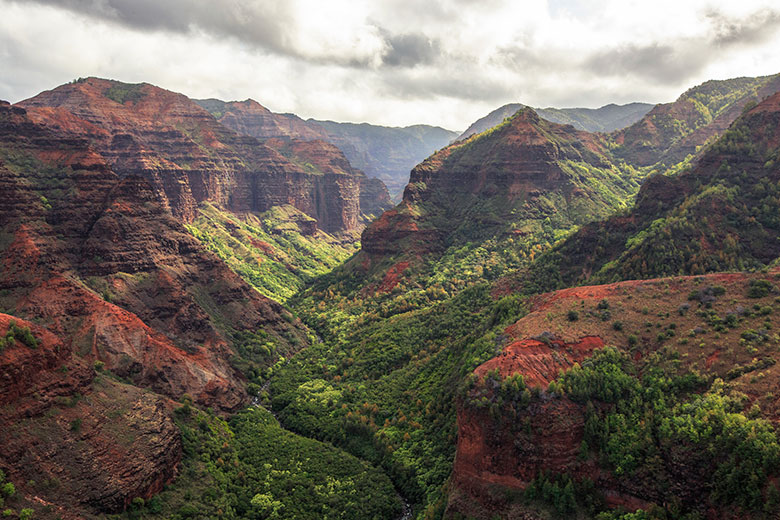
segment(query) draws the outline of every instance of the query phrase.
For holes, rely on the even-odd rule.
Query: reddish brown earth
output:
[[[630,478],[617,477],[591,457],[582,460],[579,451],[584,432],[585,408],[563,396],[550,396],[546,390],[550,382],[576,363],[582,363],[597,349],[610,344],[626,350],[640,369],[654,352],[676,352],[669,360],[648,362],[665,364],[668,370],[680,372],[693,370],[729,381],[729,386],[750,396],[750,403],[759,404],[764,417],[780,425],[780,404],[774,396],[780,391],[780,369],[776,364],[756,370],[747,369],[740,377],[727,376],[732,368],[752,366],[758,360],[777,357],[777,342],[757,346],[756,350],[739,346],[741,330],[761,328],[764,317],[755,315],[739,327],[715,333],[697,312],[697,302],[688,299],[689,294],[714,286],[724,287],[726,294],[712,302],[712,310],[721,316],[755,305],[778,308],[774,293],[760,299],[747,298],[748,282],[753,279],[774,279],[774,273],[718,273],[710,275],[621,282],[607,285],[577,287],[540,295],[530,302],[530,313],[504,331],[508,342],[500,354],[474,370],[478,381],[484,381],[487,373],[497,370],[503,379],[519,373],[529,387],[540,388],[541,396],[517,411],[510,406],[499,408],[497,418],[488,407],[476,405],[471,394],[458,404],[458,439],[447,516],[457,513],[478,518],[538,518],[522,502],[513,499],[541,472],[565,473],[576,479],[589,477],[603,493],[609,507],[622,507],[630,511],[663,503],[664,497],[650,492],[652,475],[641,473]],[[667,464],[674,491],[683,501],[699,508],[704,488],[702,469],[673,458]],[[703,511],[708,519],[736,518],[732,512],[710,507]],[[662,344],[655,338],[659,330],[665,330],[673,324],[677,334]],[[475,398],[492,390],[477,382]],[[628,347],[627,337],[632,334],[639,338],[636,347]],[[568,311],[577,310],[580,319],[569,322]],[[604,306],[612,313],[606,321],[600,315]],[[620,331],[611,325],[616,319],[622,323]]]
[[[561,164],[565,161],[587,164],[594,167],[611,169],[605,145],[600,136],[542,120],[534,111],[526,109],[520,111],[507,123],[486,134],[455,143],[434,154],[413,169],[401,203],[395,209],[385,213],[365,230],[361,241],[363,252],[368,255],[383,256],[399,253],[423,254],[439,251],[447,246],[449,236],[465,222],[477,241],[474,229],[478,229],[482,239],[504,231],[507,223],[525,216],[530,221],[544,219],[545,210],[534,206],[540,195],[560,197],[567,206],[556,209],[586,221],[612,209],[601,198],[600,194],[583,187]],[[580,216],[582,203],[593,206],[587,217]],[[495,211],[485,209],[486,201],[495,202]],[[475,204],[481,209],[469,211]]]
[[[240,134],[252,136],[262,140],[267,139],[284,137],[293,139],[310,140],[323,140],[327,138],[327,133],[315,124],[310,124],[296,116],[291,114],[277,114],[272,112],[252,99],[224,103],[222,114],[218,119],[221,124]]]
[[[5,335],[11,321],[22,327],[29,327],[40,343],[36,349],[17,341],[0,352],[0,429],[3,433],[3,448],[0,452],[0,467],[15,485],[24,502],[37,506],[50,506],[52,515],[68,520],[104,512],[119,512],[135,497],[149,498],[174,478],[182,454],[179,432],[170,417],[171,405],[168,400],[135,387],[117,382],[105,375],[97,374],[88,362],[75,354],[71,343],[32,323],[0,313],[0,334]]]
[[[350,171],[335,176],[311,171],[301,166],[305,159],[294,157],[289,158],[252,137],[237,134],[223,126],[208,112],[186,96],[145,84],[131,85],[94,78],[61,86],[19,103],[33,121],[72,135],[86,138],[119,176],[139,176],[149,182],[158,200],[176,216],[188,221],[195,219],[199,203],[207,201],[234,212],[263,212],[274,206],[289,204],[320,221],[320,227],[330,233],[360,231],[363,213],[369,214],[389,206],[389,196],[381,184],[366,179],[362,172]],[[127,93],[125,98],[117,97],[117,92]],[[320,153],[333,154],[328,148]]]
[[[505,347],[500,355],[484,363],[477,368],[474,373],[482,379],[488,371],[497,370],[501,376],[505,378],[517,373],[522,374],[527,385],[544,388],[552,381],[558,378],[559,372],[569,369],[575,363],[580,362],[590,356],[594,350],[604,347],[604,343],[602,339],[596,336],[585,336],[579,341],[571,343],[555,340],[546,343],[532,339],[517,340]],[[506,332],[512,336],[514,331],[510,327]]]
[[[0,305],[23,318],[37,320],[67,341],[73,342],[78,353],[89,361],[98,359],[122,376],[174,398],[188,392],[200,404],[231,411],[245,402],[244,379],[229,363],[233,355],[231,330],[266,331],[279,344],[281,354],[295,351],[290,338],[297,337],[299,346],[306,343],[298,322],[282,318],[287,311],[251,288],[214,255],[207,252],[161,204],[148,181],[136,176],[119,177],[79,139],[33,123],[21,108],[0,104],[0,197],[9,203],[0,207],[0,260]]]
[[[399,262],[388,269],[380,283],[377,286],[367,285],[364,291],[365,294],[372,293],[376,294],[389,293],[398,285],[404,272],[409,267],[410,262],[406,261],[404,262]]]

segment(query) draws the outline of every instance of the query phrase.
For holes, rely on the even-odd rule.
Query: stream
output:
[[[398,520],[412,520],[412,508],[409,503],[403,495],[399,494],[398,496],[402,499],[403,505],[402,514],[398,518]]]

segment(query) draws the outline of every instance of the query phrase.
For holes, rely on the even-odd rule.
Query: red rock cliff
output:
[[[91,78],[44,92],[17,105],[28,109],[31,119],[69,134],[88,138],[95,149],[119,176],[140,176],[150,183],[158,199],[175,215],[187,221],[194,219],[199,202],[208,201],[235,212],[263,212],[274,206],[289,204],[317,219],[324,218],[321,227],[331,233],[356,231],[360,217],[361,176],[349,171],[350,182],[339,176],[316,174],[301,166],[301,161],[294,157],[290,159],[252,137],[239,135],[223,126],[207,111],[187,97],[146,84],[131,85],[105,80]]]

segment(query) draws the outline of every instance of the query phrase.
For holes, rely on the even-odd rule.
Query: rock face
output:
[[[276,114],[252,99],[240,102],[226,102],[214,99],[195,101],[211,113],[226,127],[240,134],[255,137],[262,140],[274,138],[281,138],[307,140],[327,139],[327,135],[321,128],[306,121],[293,114]]]
[[[733,121],[737,119],[748,102],[758,102],[780,90],[780,75],[752,78],[740,78],[722,81],[709,81],[687,91],[674,102],[657,105],[641,119],[629,127],[614,133],[615,141],[621,145],[616,151],[617,155],[639,166],[648,166],[659,163],[670,166],[684,159],[689,155],[695,155],[700,147],[723,134]]]
[[[316,218],[341,213],[344,219],[326,218],[321,227],[331,233],[359,231],[361,193],[362,182],[354,171],[341,176],[321,175],[302,166],[302,161],[295,157],[288,158],[251,137],[237,134],[223,126],[206,110],[187,97],[146,84],[130,85],[107,80],[90,78],[45,92],[17,104],[27,109],[32,121],[87,139],[113,170],[122,177],[139,176],[147,181],[164,207],[185,221],[193,221],[201,202],[207,201],[234,212],[263,212],[274,206],[289,204]],[[342,177],[353,177],[349,183]]]
[[[117,176],[100,156],[94,153],[80,137],[33,123],[22,108],[0,105],[0,197],[9,203],[0,207],[0,264],[2,268],[0,306],[23,318],[35,320],[75,346],[76,351],[88,361],[101,360],[115,373],[176,399],[186,392],[202,405],[230,411],[245,402],[244,378],[233,365],[233,334],[237,331],[255,332],[262,329],[277,343],[280,353],[290,353],[306,342],[300,326],[281,306],[254,291],[213,254],[207,252],[159,202],[153,184],[138,175]]]
[[[632,181],[622,176],[609,161],[604,143],[595,135],[545,121],[530,109],[524,109],[488,134],[483,134],[447,147],[414,168],[402,202],[397,208],[386,213],[364,231],[362,242],[363,251],[371,256],[408,251],[429,252],[441,250],[459,242],[481,241],[498,233],[511,233],[513,225],[528,227],[539,226],[548,217],[559,219],[562,228],[611,213],[633,189]]]
[[[11,481],[18,483],[17,492],[31,502],[51,506],[53,513],[65,519],[83,518],[82,511],[93,514],[121,512],[135,497],[149,498],[174,478],[182,453],[179,432],[170,417],[171,406],[165,399],[95,373],[86,360],[74,355],[71,344],[42,328],[9,315],[0,314],[0,334],[5,335],[11,323],[31,329],[39,344],[33,348],[18,340],[0,352],[0,428],[3,432],[3,449],[0,453],[0,466]]]
[[[708,453],[704,440],[696,452],[696,441],[683,437],[672,443],[668,438],[650,441],[657,451],[633,472],[622,473],[596,453],[583,452],[582,442],[586,437],[588,408],[605,411],[617,406],[591,396],[591,405],[547,386],[576,364],[587,367],[594,352],[608,344],[626,350],[629,370],[643,375],[662,368],[677,376],[697,372],[709,381],[722,378],[735,390],[748,396],[747,403],[761,403],[761,417],[778,427],[778,404],[769,392],[774,392],[780,370],[775,361],[774,346],[764,346],[749,352],[732,348],[744,330],[765,319],[759,316],[746,317],[742,326],[716,334],[704,332],[706,326],[689,295],[706,294],[714,287],[720,287],[723,296],[713,296],[701,307],[723,316],[731,309],[747,308],[754,302],[773,301],[776,293],[766,295],[763,301],[746,296],[752,281],[774,278],[774,273],[719,273],[701,276],[627,281],[605,285],[575,287],[540,295],[529,300],[529,313],[504,331],[507,342],[501,353],[476,368],[471,387],[458,402],[458,437],[447,516],[451,518],[458,514],[479,518],[536,518],[519,495],[540,473],[565,474],[576,480],[590,479],[603,496],[606,507],[631,511],[676,503],[709,519],[761,517],[760,506],[752,512],[738,510],[728,501],[718,504],[712,493],[712,474],[716,465],[730,455],[728,447],[717,453]],[[664,325],[701,336],[694,341],[660,341],[655,336]],[[521,374],[529,398],[522,404],[522,395],[504,393],[500,382]],[[668,309],[679,309],[658,328],[644,327],[648,316],[660,316]],[[620,320],[620,328],[603,318],[606,311]],[[686,399],[695,400],[696,394],[706,391],[709,384],[696,388]],[[572,322],[568,315],[574,308],[580,317]],[[604,426],[607,417],[599,415],[595,425]],[[675,350],[671,358],[664,359],[665,350]],[[758,372],[765,370],[765,376],[756,377]],[[636,335],[631,346],[630,334]]]
[[[360,171],[352,167],[342,152],[335,146],[323,140],[309,140],[297,139],[287,140],[275,138],[265,141],[267,145],[277,150],[290,159],[298,162],[302,168],[318,172],[328,180],[316,188],[315,205],[311,210],[324,230],[329,231],[336,229],[361,229],[372,220],[374,216],[391,207],[392,203],[387,189],[381,181],[375,178],[369,178]],[[336,199],[341,203],[326,205],[319,201]],[[359,194],[359,198],[354,198],[354,194]],[[334,186],[340,189],[334,190]]]
[[[328,142],[338,147],[354,167],[366,173],[374,183],[377,177],[387,186],[394,195],[401,193],[409,178],[409,171],[416,165],[435,151],[447,145],[456,137],[457,133],[426,125],[418,125],[402,128],[393,128],[367,124],[338,123],[330,121],[304,120],[293,114],[275,114],[251,99],[241,102],[227,102],[211,99],[196,102],[210,112],[225,126],[240,134],[255,137],[262,140],[271,139],[293,139],[309,141],[320,140]]]
[[[599,478],[599,468],[591,461],[583,461],[579,456],[579,448],[584,436],[585,416],[583,407],[567,399],[540,398],[518,412],[500,409],[501,419],[497,420],[487,409],[474,406],[467,399],[457,407],[458,436],[456,456],[453,468],[453,485],[448,512],[488,518],[491,512],[505,511],[513,505],[501,489],[524,490],[542,471],[554,474],[585,475],[594,480]],[[522,337],[530,331],[522,320],[505,332],[512,338],[524,338],[513,341],[496,357],[479,366],[474,373],[478,381],[484,381],[489,389],[486,376],[493,371],[505,379],[516,374],[522,375],[527,386],[543,389],[562,372],[589,357],[595,350],[604,346],[604,341],[595,335],[568,342],[553,337],[544,342]]]

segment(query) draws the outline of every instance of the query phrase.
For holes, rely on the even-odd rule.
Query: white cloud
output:
[[[0,98],[16,101],[80,76],[94,75],[134,82],[145,81],[195,97],[254,98],[273,110],[294,112],[304,117],[401,125],[423,122],[459,129],[503,103],[520,102],[537,106],[598,106],[609,102],[670,101],[687,88],[708,79],[780,73],[780,13],[769,0],[743,0],[739,2],[603,0],[596,7],[588,0],[453,0],[358,2],[347,0],[221,0],[27,0],[0,0]]]

